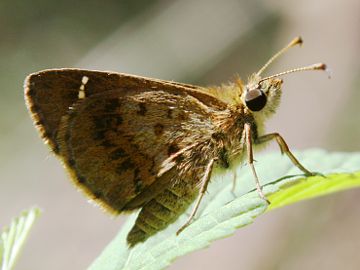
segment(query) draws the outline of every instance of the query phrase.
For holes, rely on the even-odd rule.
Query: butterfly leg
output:
[[[207,189],[208,184],[210,181],[211,172],[214,164],[215,159],[211,159],[206,168],[204,175],[202,179],[200,190],[194,207],[191,214],[185,224],[178,230],[176,234],[179,235],[192,221],[197,211],[201,201]]]
[[[244,128],[245,134],[245,138],[247,153],[248,160],[249,166],[250,166],[255,179],[256,188],[258,193],[260,197],[266,201],[267,203],[271,203],[269,201],[264,194],[257,175],[253,162],[254,162],[253,155],[252,143],[251,132],[251,128],[250,124],[245,124]]]
[[[290,151],[288,146],[282,136],[278,133],[271,133],[258,137],[255,141],[255,143],[258,144],[264,143],[269,141],[275,139],[279,146],[282,154],[286,154],[294,165],[296,166],[303,172],[308,176],[315,175],[316,173],[311,172],[304,167],[295,157]]]

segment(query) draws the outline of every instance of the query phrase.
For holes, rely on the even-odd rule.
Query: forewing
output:
[[[145,91],[157,89],[160,87],[165,90],[168,89],[173,89],[194,91],[195,95],[198,93],[206,99],[206,95],[198,91],[199,87],[173,82],[159,80],[119,73],[94,71],[77,69],[51,69],[31,74],[26,78],[24,87],[27,106],[42,136],[56,154],[58,151],[58,145],[56,138],[61,119],[61,117],[66,115],[70,107],[77,102],[79,95],[79,91],[83,83],[83,79],[87,77],[87,81],[84,86],[85,90],[85,97],[91,97],[92,95],[115,90],[120,90],[126,93],[141,89],[141,91]]]

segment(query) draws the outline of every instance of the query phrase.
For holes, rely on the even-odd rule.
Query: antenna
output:
[[[327,72],[330,79],[330,74],[328,69],[327,69],[326,65],[322,63],[317,63],[319,64],[315,64],[303,67],[297,68],[292,69],[287,71],[278,73],[261,79],[259,82],[260,83],[264,81],[275,77],[279,77],[279,76],[288,74],[296,72],[308,71],[315,70],[323,70]]]
[[[301,45],[303,42],[301,38],[302,37],[296,37],[286,46],[279,51],[272,57],[268,60],[264,66],[257,72],[257,76],[260,76],[263,71],[275,60],[289,49],[297,45]]]

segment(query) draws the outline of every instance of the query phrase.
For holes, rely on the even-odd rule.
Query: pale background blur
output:
[[[303,47],[293,49],[273,64],[266,74],[283,71],[289,68],[325,61],[332,70],[333,75],[330,81],[324,73],[314,72],[294,74],[285,78],[282,104],[275,117],[268,122],[268,131],[279,131],[294,150],[319,147],[334,151],[360,151],[360,116],[359,112],[360,96],[360,0],[333,1],[323,0],[288,1],[203,0],[151,1],[56,1],[41,0],[27,1],[1,0],[0,8],[0,226],[8,224],[13,216],[35,204],[45,211],[33,230],[22,254],[16,269],[85,269],[116,234],[126,217],[121,217],[114,220],[88,203],[85,198],[74,189],[57,159],[51,155],[37,135],[24,105],[22,83],[27,74],[46,68],[75,67],[116,71],[203,85],[222,83],[239,73],[245,80],[250,73],[258,70],[273,53],[297,35],[302,35],[305,42]],[[354,190],[298,204],[261,216],[254,224],[240,230],[232,237],[214,242],[208,249],[192,253],[177,260],[169,269],[360,269],[360,190]],[[275,145],[271,145],[270,151],[279,151]]]

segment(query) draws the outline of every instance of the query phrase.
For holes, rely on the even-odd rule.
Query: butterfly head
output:
[[[321,63],[316,64],[308,66],[297,68],[292,69],[282,72],[264,78],[260,77],[264,70],[276,59],[290,48],[302,44],[302,39],[299,37],[295,37],[291,42],[272,57],[271,57],[259,71],[251,76],[241,96],[242,102],[250,111],[258,115],[260,114],[266,117],[274,113],[280,102],[281,92],[281,88],[283,80],[278,77],[292,73],[297,72],[315,70],[327,70],[325,64]]]
[[[250,78],[248,83],[242,96],[243,103],[250,111],[255,112],[260,112],[266,115],[273,113],[278,106],[280,101],[281,93],[281,88],[283,80],[279,78],[273,78],[265,80],[261,80],[261,78],[255,74]]]

